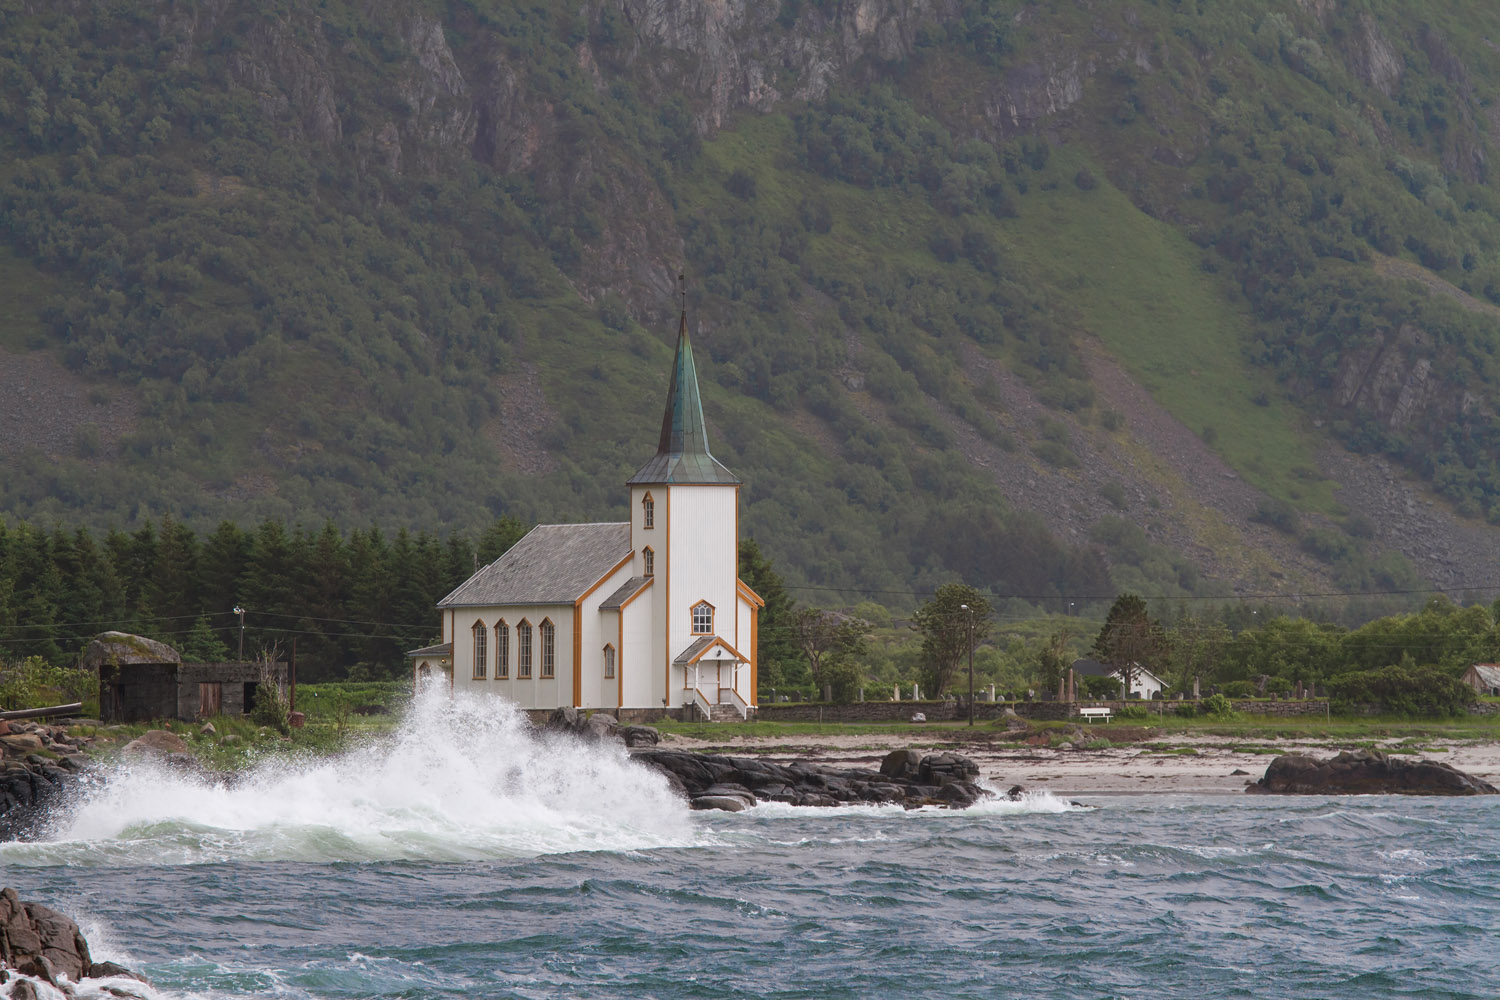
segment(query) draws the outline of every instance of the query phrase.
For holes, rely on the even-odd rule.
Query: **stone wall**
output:
[[[916,711],[924,714],[928,722],[966,721],[968,717],[964,703],[957,701],[882,701],[840,705],[792,704],[761,706],[758,717],[763,721],[800,722],[908,722]],[[988,721],[1000,717],[1008,707],[1022,718],[1035,721],[1057,721],[1076,716],[1076,709],[1083,707],[1110,707],[1118,718],[1124,708],[1145,708],[1153,715],[1160,713],[1171,715],[1177,706],[1194,702],[1132,700],[1073,702],[1041,701],[1019,702],[977,702],[975,708],[975,719]],[[1248,715],[1283,717],[1328,714],[1327,700],[1245,701],[1233,701],[1235,711]]]

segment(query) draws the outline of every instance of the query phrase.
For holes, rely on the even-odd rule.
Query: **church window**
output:
[[[517,675],[519,679],[529,679],[532,675],[532,627],[529,622],[523,619],[517,626],[517,640],[518,666]]]
[[[478,680],[484,680],[487,676],[487,632],[486,627],[482,621],[476,621],[473,627],[473,679]]]
[[[646,529],[654,529],[654,499],[650,493],[646,493],[642,500],[643,516],[643,527]]]
[[[495,626],[495,676],[497,680],[509,678],[509,661],[510,633],[509,626],[504,620],[500,620]]]
[[[611,644],[604,647],[603,653],[604,675],[604,679],[615,679],[616,675],[616,654],[615,647]]]
[[[544,620],[540,625],[541,651],[541,677],[546,679],[555,677],[555,625],[549,620]]]
[[[704,600],[692,606],[692,634],[713,634],[714,607]]]
[[[643,561],[643,575],[649,577],[654,576],[654,552],[652,548],[647,547],[642,551]]]

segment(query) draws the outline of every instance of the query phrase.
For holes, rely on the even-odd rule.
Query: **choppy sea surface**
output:
[[[1046,794],[961,812],[763,807],[742,814],[690,813],[655,775],[631,764],[622,752],[539,738],[494,703],[421,702],[393,738],[334,761],[264,764],[232,787],[211,785],[144,764],[100,774],[87,800],[56,817],[42,841],[0,845],[3,883],[78,918],[96,953],[149,975],[152,997],[529,998],[1156,997],[1497,998],[1500,986],[1500,799],[1326,798],[1143,795],[1087,797],[1098,809],[1079,809]],[[80,997],[106,997],[101,984],[84,983]]]

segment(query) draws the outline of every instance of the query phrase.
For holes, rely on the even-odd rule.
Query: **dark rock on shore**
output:
[[[85,977],[94,978],[126,976],[145,982],[144,978],[114,963],[96,963],[92,961],[87,943],[73,920],[40,904],[21,901],[12,888],[0,889],[0,969],[9,970],[44,981],[70,994],[58,981],[62,975],[75,984]],[[13,998],[22,995],[18,990],[36,995],[30,983],[17,983],[10,994]]]
[[[1496,794],[1497,788],[1442,761],[1391,759],[1383,751],[1363,749],[1355,752],[1345,751],[1330,759],[1324,760],[1297,754],[1277,757],[1269,766],[1264,777],[1247,787],[1246,792],[1258,794],[1393,794],[1454,796]]]
[[[0,840],[14,840],[30,832],[52,803],[74,782],[76,775],[86,767],[88,760],[81,752],[84,741],[69,736],[63,728],[28,722],[0,721]]]
[[[952,753],[922,754],[916,751],[895,751],[886,758],[880,770],[842,769],[799,760],[785,765],[767,761],[670,750],[647,750],[636,753],[634,759],[663,773],[693,808],[739,811],[760,802],[780,802],[801,806],[833,806],[849,804],[898,804],[910,808],[932,805],[964,809],[989,794],[974,782],[980,771],[971,759]]]
[[[613,714],[601,711],[588,715],[573,707],[561,707],[553,711],[544,728],[548,731],[568,733],[590,741],[620,740],[628,747],[655,746],[661,738],[657,729],[647,726],[621,725]]]

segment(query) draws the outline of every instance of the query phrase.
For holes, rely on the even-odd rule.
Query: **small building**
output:
[[[1151,699],[1161,696],[1166,686],[1162,680],[1149,670],[1137,663],[1133,666],[1129,698]],[[1089,658],[1080,658],[1073,663],[1071,668],[1077,676],[1103,676],[1112,677],[1123,684],[1117,669]]]
[[[1472,664],[1460,679],[1481,695],[1500,696],[1500,664]]]
[[[253,662],[183,663],[180,654],[169,645],[145,637],[114,631],[101,634],[84,650],[81,666],[98,672],[101,721],[109,722],[133,722],[172,718],[188,721],[219,715],[243,715],[254,707],[257,691],[263,681],[261,664]],[[286,665],[278,663],[274,669],[277,684],[286,684]]]

